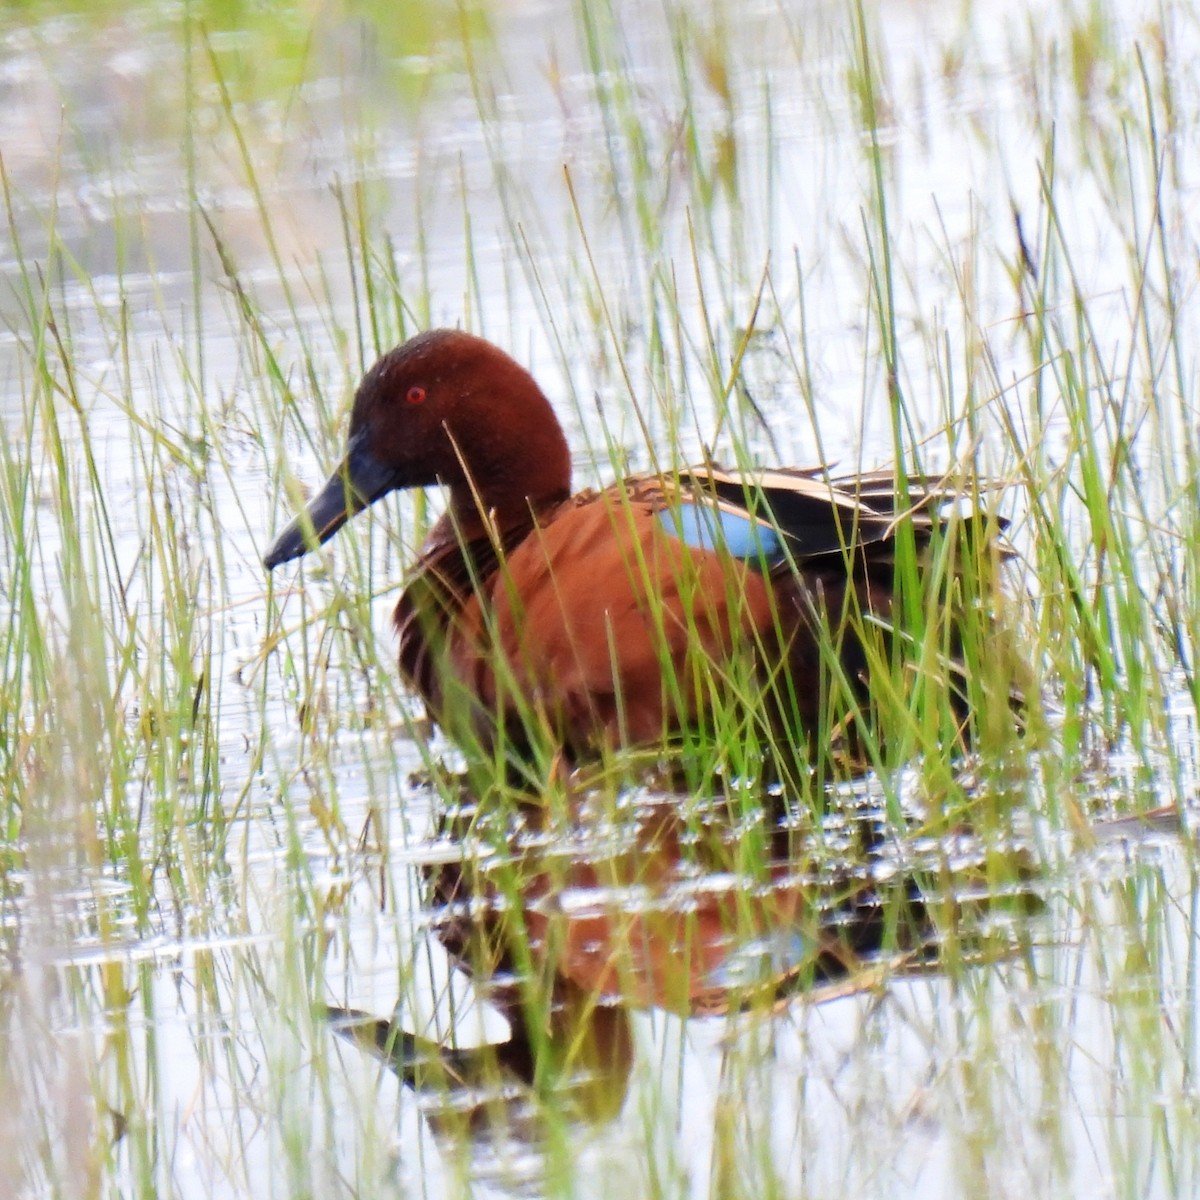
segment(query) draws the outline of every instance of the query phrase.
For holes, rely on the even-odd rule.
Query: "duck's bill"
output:
[[[267,570],[299,557],[327,541],[353,516],[397,485],[396,471],[385,466],[352,441],[346,458],[307,506],[278,536],[265,555],[263,561]]]

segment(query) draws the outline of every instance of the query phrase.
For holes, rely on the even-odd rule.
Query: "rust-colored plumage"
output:
[[[896,530],[907,529],[918,551],[949,526],[937,511],[952,491],[925,480],[909,480],[903,509],[890,475],[831,478],[823,470],[782,470],[739,475],[705,463],[674,474],[631,479],[572,497],[568,446],[552,408],[532,377],[503,351],[468,333],[439,330],[420,335],[384,356],[366,375],[355,398],[346,458],[307,509],[278,538],[264,560],[269,569],[330,538],[347,518],[390,490],[439,484],[449,490],[449,507],[429,535],[396,611],[401,668],[440,723],[461,741],[491,749],[501,737],[518,750],[543,737],[577,758],[605,747],[652,744],[706,720],[713,706],[744,692],[747,679],[768,693],[771,718],[801,737],[830,726],[831,675],[837,675],[847,708],[869,695],[871,671],[892,616]]]

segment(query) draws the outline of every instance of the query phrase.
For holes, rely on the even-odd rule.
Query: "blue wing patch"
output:
[[[721,550],[739,559],[762,562],[772,565],[786,557],[780,531],[773,525],[744,512],[731,512],[713,504],[684,499],[677,506],[662,510],[656,515],[664,528],[693,549],[716,551]]]
[[[820,944],[798,930],[784,929],[769,934],[762,938],[733,947],[727,957],[703,978],[706,986],[730,989],[758,986],[775,979],[784,979],[803,966],[815,964],[820,953]]]

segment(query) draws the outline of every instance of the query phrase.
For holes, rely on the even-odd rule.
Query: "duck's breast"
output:
[[[647,743],[688,722],[705,700],[704,689],[711,686],[711,664],[762,653],[764,640],[773,637],[777,618],[772,582],[756,563],[680,534],[665,514],[661,495],[633,496],[623,489],[611,489],[570,506],[536,529],[508,555],[483,592],[465,605],[451,646],[450,669],[489,709],[544,721],[567,745]]]

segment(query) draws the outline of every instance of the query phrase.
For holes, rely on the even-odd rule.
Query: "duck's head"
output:
[[[380,358],[364,377],[355,396],[345,458],[307,508],[284,529],[263,558],[268,570],[299,556],[333,536],[349,518],[392,490],[441,484],[449,488],[451,507],[463,528],[477,525],[482,513],[502,528],[529,520],[530,514],[566,498],[571,487],[568,445],[552,408],[531,375],[508,355],[481,338],[456,330],[434,330],[417,336]]]

